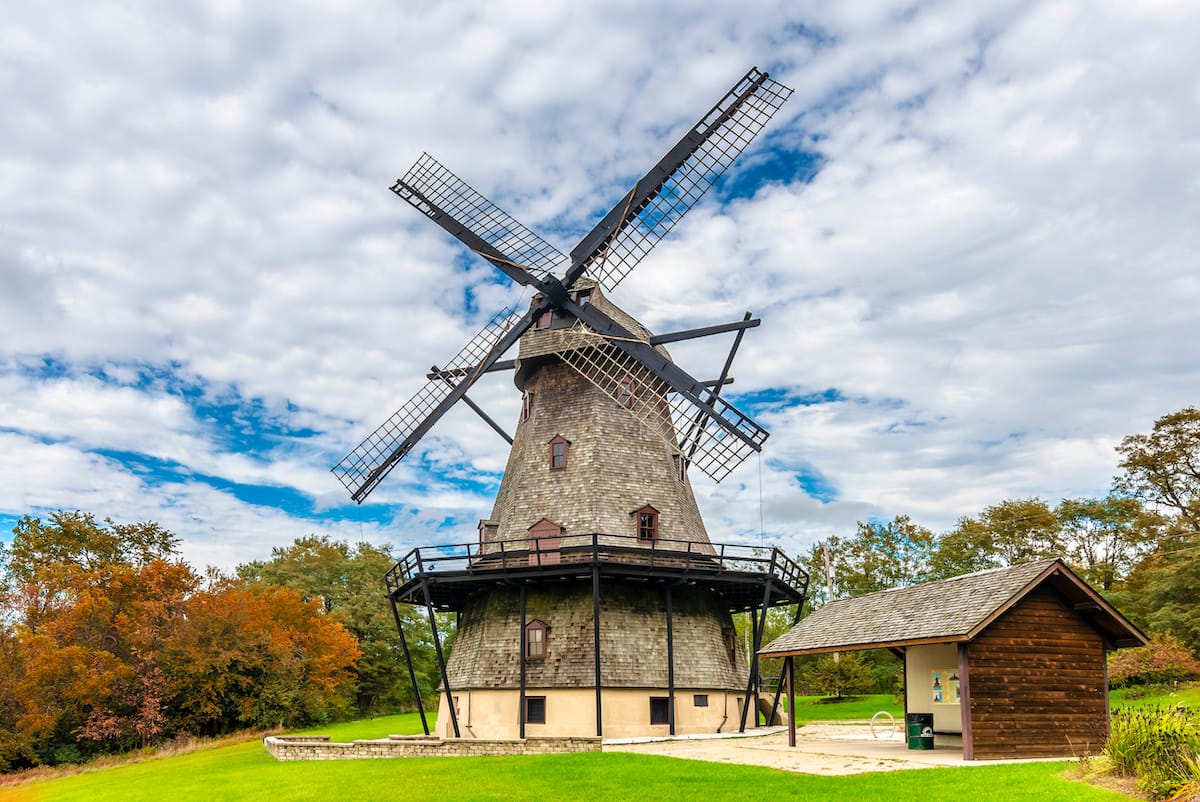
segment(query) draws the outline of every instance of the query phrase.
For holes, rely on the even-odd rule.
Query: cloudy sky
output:
[[[864,520],[905,514],[938,531],[1002,498],[1103,495],[1116,469],[1115,443],[1200,398],[1196,318],[1200,300],[1200,9],[1195,2],[735,3],[571,2],[287,4],[221,2],[23,3],[6,9],[0,35],[0,532],[25,515],[77,508],[120,521],[156,520],[180,535],[189,561],[228,568],[308,533],[409,546],[474,539],[475,522],[488,514],[507,449],[468,409],[454,410],[361,507],[353,504],[328,468],[421,386],[428,365],[445,362],[497,310],[523,296],[387,189],[424,150],[565,251],[753,64],[797,91],[732,171],[614,293],[614,299],[657,332],[761,315],[740,351],[730,398],[773,432],[764,449],[718,486],[694,477],[713,540],[779,543],[794,551]],[[678,362],[701,379],[717,374],[729,337],[672,347]],[[509,377],[490,376],[471,393],[511,429],[520,403]]]

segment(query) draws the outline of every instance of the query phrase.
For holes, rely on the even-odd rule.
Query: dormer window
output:
[[[673,457],[674,466],[677,479],[681,482],[685,482],[688,462],[681,454],[675,454]]]
[[[635,520],[637,540],[642,543],[653,543],[657,541],[659,534],[659,512],[649,504],[632,513]]]
[[[538,330],[550,328],[553,318],[553,309],[548,309],[536,319],[533,329]]]
[[[582,307],[590,303],[592,292],[592,288],[577,290],[573,295],[572,299],[575,304]]]
[[[569,441],[560,436],[557,436],[549,442],[550,453],[549,466],[552,470],[563,469],[567,466],[567,461]]]
[[[635,396],[635,383],[633,378],[627,377],[620,380],[617,391],[617,400],[620,405],[627,408],[632,408]]]
[[[528,623],[525,628],[525,659],[530,660],[544,660],[547,654],[547,627],[545,623],[539,620],[535,620]]]

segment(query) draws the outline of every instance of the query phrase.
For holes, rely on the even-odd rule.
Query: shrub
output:
[[[840,698],[846,695],[863,693],[870,687],[872,679],[870,666],[866,664],[856,652],[842,653],[838,659],[831,655],[823,655],[815,665],[808,667],[806,679],[808,684],[823,694]]]
[[[1108,665],[1110,687],[1117,688],[1129,686],[1161,683],[1168,684],[1200,678],[1200,664],[1184,644],[1172,635],[1162,633],[1153,635],[1148,646],[1122,650],[1110,655]]]
[[[1137,789],[1151,800],[1163,800],[1195,781],[1196,756],[1200,751],[1200,719],[1195,712],[1184,708],[1163,708],[1119,709],[1112,717],[1110,734],[1102,753],[1112,771],[1120,775],[1137,777]]]

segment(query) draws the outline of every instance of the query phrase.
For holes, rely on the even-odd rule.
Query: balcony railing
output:
[[[804,594],[808,581],[807,572],[778,548],[663,539],[647,541],[634,537],[603,534],[585,534],[543,538],[523,538],[515,540],[430,546],[413,549],[390,569],[385,577],[389,595],[423,578],[455,574],[485,574],[522,569],[559,569],[565,566],[602,563],[650,569],[661,568],[684,574],[694,573],[709,576],[725,573],[758,574],[775,580]]]

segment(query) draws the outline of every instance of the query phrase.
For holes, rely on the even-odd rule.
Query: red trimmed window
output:
[[[659,538],[659,514],[657,510],[648,505],[634,512],[636,520],[638,541],[653,543]]]
[[[527,623],[525,630],[525,659],[530,660],[544,660],[547,653],[547,626],[538,619]]]
[[[557,436],[549,442],[550,453],[549,466],[552,469],[564,469],[567,465],[567,460],[569,441],[560,436]]]
[[[573,295],[573,299],[574,303],[581,307],[587,305],[590,301],[592,293],[592,288],[576,291]]]
[[[631,378],[627,377],[620,380],[617,392],[617,401],[621,406],[629,408],[633,407],[635,396],[635,381]]]
[[[546,724],[546,697],[542,696],[527,696],[525,701],[526,703],[525,717],[526,723],[533,724]]]
[[[548,309],[537,318],[533,327],[535,330],[546,329],[550,328],[553,318],[553,309]]]

